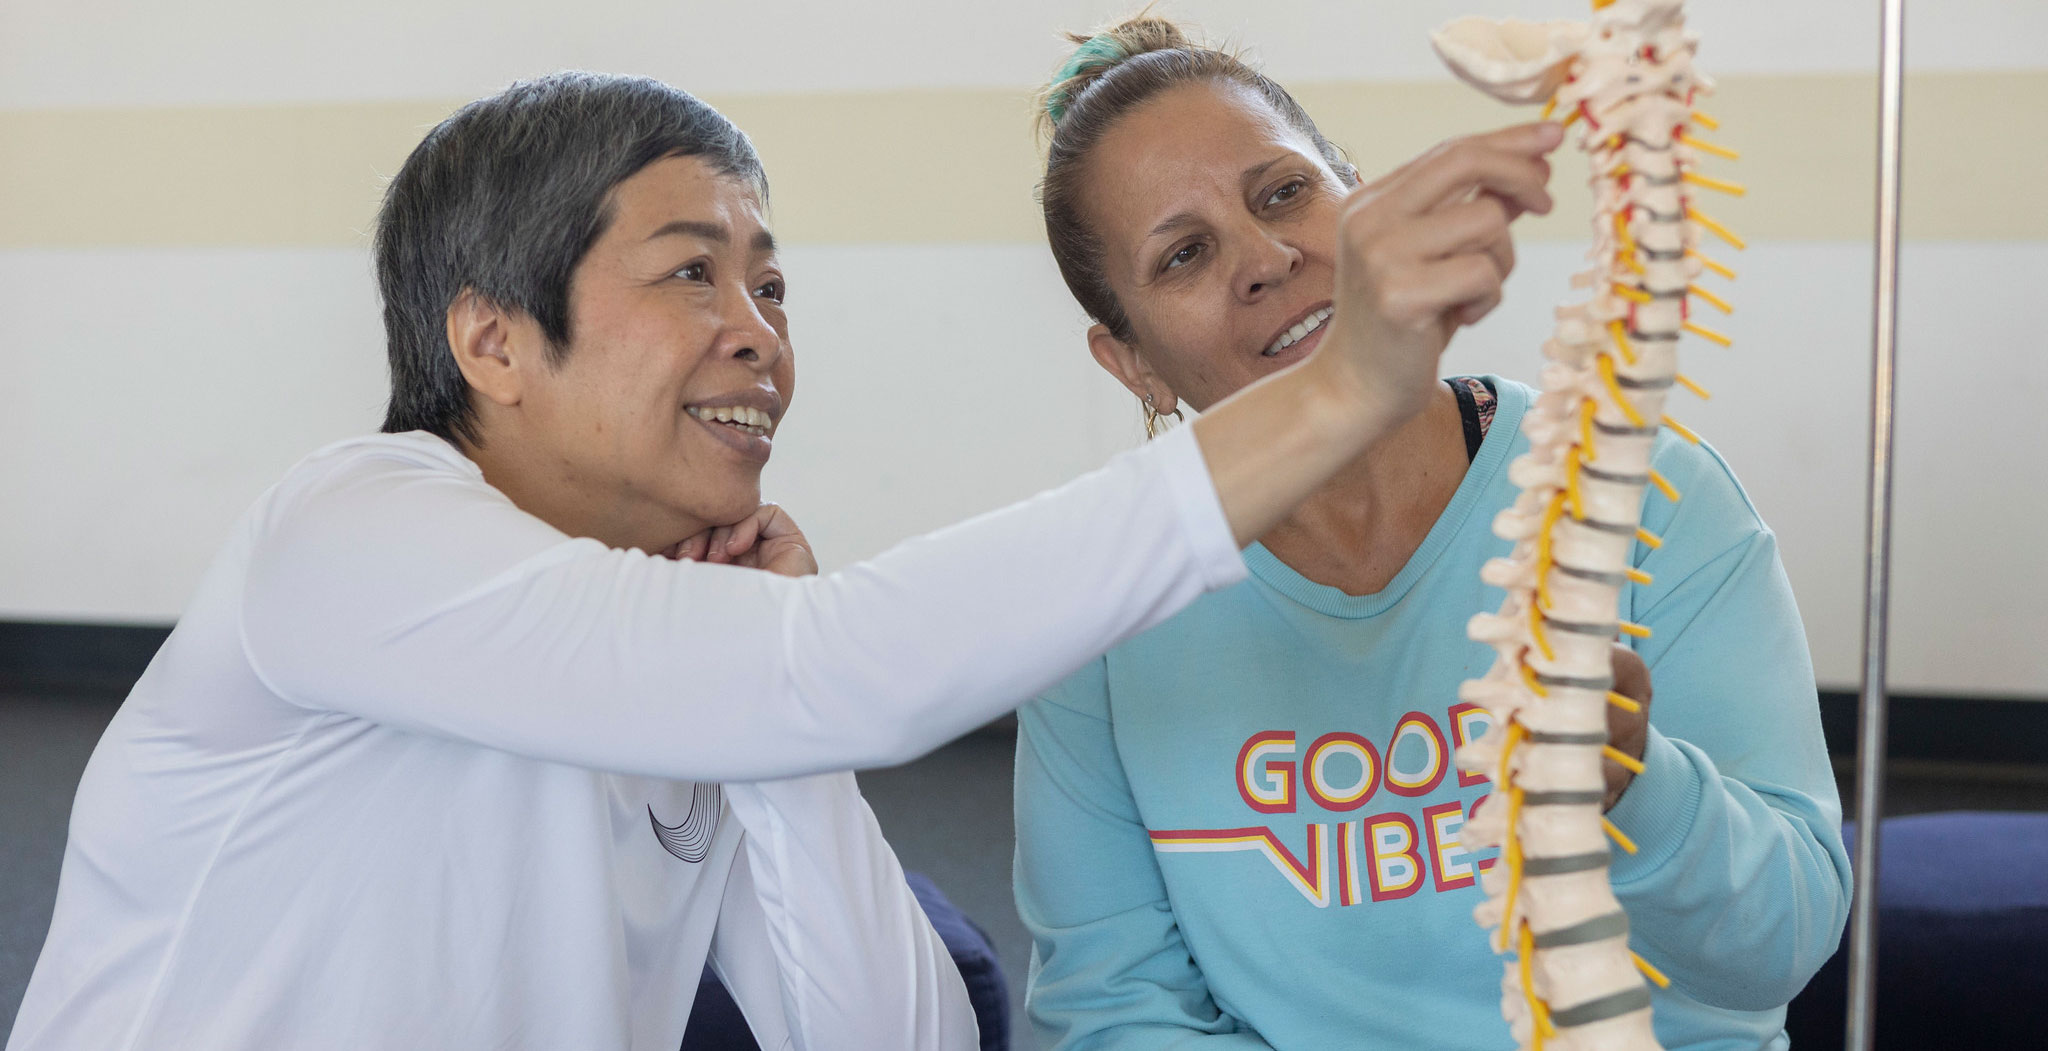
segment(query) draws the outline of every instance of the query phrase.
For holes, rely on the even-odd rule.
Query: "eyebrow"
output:
[[[1193,209],[1186,209],[1169,216],[1154,226],[1141,241],[1141,254],[1143,244],[1162,234],[1170,232],[1180,227],[1197,223],[1200,217]],[[1270,169],[1284,162],[1295,154],[1283,153],[1244,169],[1240,176],[1240,183],[1249,184],[1260,178]],[[1139,262],[1140,270],[1145,269],[1144,264]]]
[[[1163,219],[1150,230],[1146,238],[1154,237],[1198,220],[1199,216],[1192,210],[1183,210]],[[1251,166],[1241,172],[1240,183],[1250,183],[1262,177],[1266,171],[1290,158],[1294,154],[1284,153]]]
[[[674,220],[662,226],[648,236],[649,241],[668,236],[684,236],[693,237],[723,245],[731,244],[732,238],[731,231],[723,224],[699,220]],[[775,239],[770,231],[762,230],[753,235],[752,246],[755,250],[764,253],[773,253],[777,246]]]
[[[1241,181],[1247,183],[1257,180],[1269,169],[1297,155],[1290,152],[1281,154],[1265,161],[1251,166],[1244,170],[1241,175]]]

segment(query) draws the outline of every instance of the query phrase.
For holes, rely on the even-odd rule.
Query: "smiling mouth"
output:
[[[772,430],[773,422],[769,414],[758,409],[742,406],[691,406],[686,409],[689,415],[709,424],[723,425],[748,435],[759,438],[768,437]]]
[[[1262,352],[1263,356],[1271,357],[1275,356],[1319,329],[1333,316],[1334,307],[1324,307],[1312,313],[1285,332]]]

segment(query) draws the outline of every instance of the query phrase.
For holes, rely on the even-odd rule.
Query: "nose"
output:
[[[765,315],[760,303],[751,292],[742,290],[728,297],[720,348],[723,355],[747,364],[757,371],[765,373],[773,368],[783,353],[783,340],[780,332]]]
[[[1237,283],[1239,296],[1246,302],[1254,302],[1284,283],[1302,268],[1304,261],[1303,253],[1291,243],[1276,236],[1270,231],[1256,227],[1248,231],[1243,243],[1249,246],[1241,266]]]

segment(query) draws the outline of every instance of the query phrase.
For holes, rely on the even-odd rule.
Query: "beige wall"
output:
[[[170,7],[80,1],[0,6],[0,481],[0,616],[163,621],[174,616],[235,515],[291,462],[320,443],[374,427],[382,398],[381,336],[363,236],[382,183],[431,121],[509,79],[567,66],[649,73],[705,94],[757,138],[776,184],[775,220],[788,250],[803,391],[768,480],[837,565],[895,540],[1058,482],[1137,440],[1133,408],[1085,357],[1079,318],[1050,268],[1029,196],[1036,169],[1027,95],[1060,54],[1055,28],[1086,26],[1128,6],[1075,0],[1025,5],[783,3],[767,25],[755,6],[705,4],[376,1],[318,6],[200,0]],[[2048,215],[2026,191],[2048,164],[2048,5],[1957,0],[1915,7],[1911,28],[1895,670],[1908,689],[2048,693],[2048,562],[2026,530],[2048,510],[2032,450],[2048,448],[2031,299],[2048,279]],[[1724,169],[1754,191],[1714,212],[1751,239],[1734,292],[1736,348],[1688,364],[1718,395],[1685,416],[1724,449],[1782,539],[1824,681],[1854,681],[1869,309],[1875,31],[1861,2],[1820,0],[1796,5],[1697,3],[1703,66],[1723,75],[1712,111],[1746,159]],[[1453,133],[1516,119],[1436,71],[1427,28],[1462,12],[1577,15],[1579,3],[1312,0],[1256,3],[1166,4],[1248,44],[1370,172]],[[1461,337],[1446,367],[1534,378],[1539,339],[1582,249],[1583,205],[1567,188],[1564,214],[1527,229],[1523,262],[1500,315]]]

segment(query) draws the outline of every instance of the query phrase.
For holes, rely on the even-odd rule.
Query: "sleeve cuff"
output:
[[[1225,514],[1192,426],[1181,426],[1152,442],[1154,454],[1162,461],[1162,471],[1174,500],[1183,532],[1205,588],[1212,591],[1238,583],[1249,574]]]
[[[1703,793],[1702,773],[1689,755],[1653,726],[1648,729],[1643,759],[1645,770],[1634,778],[1606,817],[1636,844],[1636,853],[1615,852],[1611,865],[1611,880],[1618,885],[1650,875],[1676,855],[1693,829]]]

